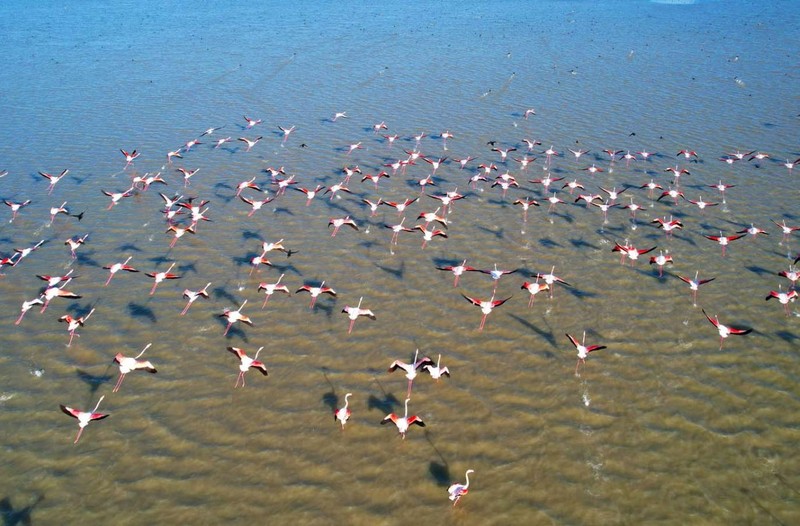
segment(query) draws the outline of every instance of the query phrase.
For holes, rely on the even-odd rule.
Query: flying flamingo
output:
[[[539,207],[539,203],[537,201],[530,199],[526,198],[524,199],[518,199],[513,202],[513,205],[522,205],[523,209],[523,222],[527,223],[527,218],[528,210],[531,205]]]
[[[211,283],[212,282],[208,282],[204,288],[197,291],[192,291],[186,288],[183,292],[183,297],[187,298],[188,300],[186,305],[179,315],[184,316],[188,311],[190,307],[195,301],[201,297],[208,298],[209,296],[207,290]]]
[[[551,287],[546,283],[540,285],[539,278],[538,274],[535,282],[530,282],[526,281],[522,284],[521,289],[525,289],[529,291],[530,295],[529,303],[528,304],[528,308],[532,307],[534,303],[535,295],[541,292],[549,289]]]
[[[104,419],[110,415],[106,414],[97,413],[100,404],[103,400],[105,396],[101,396],[93,410],[89,412],[85,412],[63,405],[58,406],[66,414],[77,419],[78,420],[79,430],[73,443],[76,444],[80,438],[83,430],[91,421]]]
[[[413,229],[419,230],[423,233],[423,237],[422,248],[424,249],[429,241],[430,241],[436,236],[440,236],[446,238],[448,237],[447,233],[442,230],[438,229],[428,230],[422,225],[415,225]]]
[[[478,272],[490,275],[494,282],[493,293],[495,292],[500,279],[503,275],[516,273],[520,269],[508,270],[499,270],[496,263],[494,265],[494,269],[477,269],[477,273]]]
[[[481,321],[478,330],[482,331],[484,327],[487,316],[491,313],[494,308],[499,306],[508,301],[511,297],[501,300],[494,300],[494,294],[490,299],[485,301],[467,296],[462,293],[462,296],[474,305],[480,307],[482,314]]]
[[[650,256],[650,264],[657,264],[659,271],[659,278],[663,277],[663,268],[665,264],[673,264],[673,258],[668,253],[665,257],[663,251],[660,251],[659,256]]]
[[[73,259],[77,258],[76,250],[83,244],[84,244],[89,234],[85,234],[84,236],[80,237],[75,237],[65,240],[64,244],[69,246],[70,248],[71,255]]]
[[[359,316],[366,316],[375,321],[376,317],[372,311],[368,309],[361,309],[363,297],[361,297],[357,306],[355,307],[350,307],[346,305],[342,310],[343,313],[347,313],[350,320],[348,334],[352,332],[353,327],[356,320]]]
[[[341,424],[341,429],[343,430],[345,425],[350,417],[352,413],[348,407],[349,403],[349,398],[353,394],[348,392],[345,396],[345,405],[341,408],[334,411],[334,419],[339,421]]]
[[[257,191],[261,191],[261,189],[258,185],[254,183],[256,177],[254,175],[250,180],[246,180],[241,182],[237,185],[237,191],[234,197],[239,197],[244,189],[248,188],[253,189]]]
[[[427,370],[433,379],[438,381],[442,376],[450,377],[450,373],[448,367],[440,367],[441,359],[441,354],[439,354],[436,365],[428,364],[423,365],[423,370]]]
[[[288,294],[290,294],[289,288],[284,285],[280,285],[280,283],[283,278],[285,274],[281,274],[279,278],[275,283],[271,283],[261,282],[258,287],[258,291],[265,290],[265,299],[261,309],[265,308],[268,301],[272,294],[276,292],[282,292]]]
[[[267,197],[263,200],[259,199],[251,199],[244,196],[240,194],[239,199],[245,203],[251,206],[251,210],[247,216],[250,217],[254,215],[256,211],[260,210],[263,206],[269,203],[274,200],[274,197]]]
[[[730,236],[723,236],[721,230],[719,236],[704,235],[707,239],[716,241],[722,248],[722,256],[725,257],[726,253],[726,248],[730,242],[740,238],[745,237],[746,234],[737,234]]]
[[[38,278],[48,283],[47,287],[54,287],[62,283],[65,285],[67,283],[73,279],[74,279],[78,276],[72,276],[74,269],[72,269],[63,276],[37,275]]]
[[[110,210],[124,198],[129,197],[133,194],[134,188],[133,186],[123,192],[112,192],[104,190],[100,190],[103,194],[111,198],[111,201],[106,210]]]
[[[754,329],[750,328],[746,329],[730,327],[720,323],[717,315],[712,319],[703,309],[703,313],[710,323],[716,327],[720,336],[720,350],[722,349],[723,341],[731,335],[745,335],[750,333]]]
[[[60,317],[58,321],[67,323],[67,330],[70,336],[69,341],[67,347],[70,347],[74,337],[81,336],[75,332],[80,327],[84,326],[85,323],[93,313],[95,310],[93,307],[90,312],[84,316],[79,317],[75,318],[68,314]]]
[[[128,265],[129,261],[133,258],[130,255],[124,262],[120,263],[115,263],[111,265],[106,266],[102,267],[110,272],[108,279],[103,286],[107,286],[110,282],[116,273],[121,270],[134,273],[140,271],[133,267]]]
[[[372,201],[363,197],[362,202],[364,203],[370,208],[371,212],[370,217],[373,217],[377,215],[377,211],[379,206],[384,202],[379,197],[377,201]]]
[[[536,273],[536,278],[542,278],[549,287],[550,293],[550,299],[554,298],[553,297],[554,289],[553,285],[556,283],[569,287],[571,287],[571,285],[560,277],[554,275],[554,266],[552,266],[549,274]]]
[[[371,180],[374,184],[376,190],[378,189],[378,185],[379,181],[382,177],[390,178],[389,174],[383,170],[378,173],[373,175],[367,174],[362,177],[361,182],[363,182],[367,180]]]
[[[126,163],[125,168],[126,168],[132,164],[134,160],[140,156],[140,153],[135,150],[128,152],[124,150],[120,149],[120,151],[126,159]]]
[[[15,325],[19,325],[24,317],[24,315],[36,305],[43,305],[44,303],[41,296],[31,300],[27,301],[23,301],[21,308],[21,312],[20,315],[15,322]]]
[[[697,307],[697,296],[699,288],[702,285],[712,281],[716,278],[714,277],[702,280],[699,280],[699,271],[696,271],[694,279],[678,275],[677,277],[690,286],[692,296],[693,306]]]
[[[227,308],[224,309],[222,314],[218,316],[226,319],[228,323],[225,330],[222,336],[226,336],[228,332],[231,327],[236,321],[240,321],[248,325],[253,326],[253,324],[249,317],[242,314],[241,315],[241,311],[248,301],[245,299],[242,304],[237,310],[233,311]]]
[[[57,176],[44,172],[39,172],[39,174],[49,180],[50,183],[48,191],[48,195],[50,195],[56,184],[64,177],[70,172],[67,168],[61,172],[61,174]]]
[[[333,225],[333,229],[331,237],[335,237],[337,233],[341,226],[347,225],[358,231],[359,229],[355,221],[351,219],[349,215],[343,218],[333,218],[329,220],[328,226]]]
[[[795,231],[800,230],[800,226],[788,226],[784,219],[781,223],[771,220],[775,225],[781,228],[783,235],[782,242],[787,242],[791,234]]]
[[[585,364],[585,360],[589,353],[606,348],[606,346],[594,345],[586,346],[585,341],[586,331],[584,331],[582,341],[580,342],[575,338],[569,334],[565,334],[577,350],[578,356],[578,360],[576,364],[575,375],[578,376],[578,368],[581,363]]]
[[[621,245],[615,241],[615,246],[612,250],[612,252],[621,252],[621,263],[625,264],[624,263],[624,256],[627,256],[632,266],[639,257],[656,249],[657,247],[652,247],[647,249],[641,250],[631,245]]]
[[[325,293],[329,294],[335,297],[336,293],[332,288],[324,286],[325,281],[321,281],[323,282],[318,286],[303,285],[296,290],[295,294],[304,291],[309,292],[311,296],[311,301],[309,307],[313,309],[316,300],[319,295]]]
[[[293,188],[296,190],[303,192],[307,198],[306,202],[306,206],[310,206],[311,202],[317,195],[321,189],[326,188],[322,185],[318,185],[312,190],[306,188],[300,187]]]
[[[289,136],[296,128],[296,126],[292,126],[288,128],[285,128],[281,126],[278,126],[278,128],[283,134],[283,138],[281,144],[284,145],[287,141],[289,137]]]
[[[4,203],[11,208],[12,212],[12,219],[8,222],[13,222],[17,216],[20,209],[30,204],[31,200],[29,199],[22,202],[13,202],[8,200],[4,200]]]
[[[156,369],[150,361],[140,361],[139,358],[143,355],[145,351],[149,349],[152,343],[148,343],[137,356],[131,358],[119,353],[115,355],[114,360],[119,366],[120,373],[116,384],[112,392],[118,392],[126,375],[130,372],[137,370],[144,370],[150,373],[157,373]]]
[[[150,295],[153,295],[159,283],[160,283],[166,279],[179,279],[181,276],[171,273],[172,268],[177,264],[174,261],[167,270],[163,272],[145,273],[149,277],[154,278],[154,283],[150,291]]]
[[[265,377],[269,374],[264,363],[257,360],[258,355],[264,347],[262,346],[257,351],[254,357],[250,358],[242,349],[235,347],[227,347],[227,350],[237,355],[240,361],[239,371],[234,388],[238,388],[240,381],[242,387],[245,388],[245,374],[251,367],[259,370]]]
[[[798,295],[797,290],[791,288],[789,292],[783,292],[780,286],[778,291],[771,290],[765,299],[768,300],[775,298],[784,306],[786,316],[790,316],[790,310],[789,303],[794,302]]]
[[[467,260],[466,259],[459,265],[451,265],[440,267],[435,267],[439,270],[451,271],[455,275],[453,287],[457,287],[459,279],[462,274],[467,271],[477,271],[478,269],[466,265]]]
[[[406,373],[406,377],[408,380],[407,396],[410,397],[412,388],[413,381],[416,377],[419,369],[423,368],[426,365],[433,365],[433,361],[429,357],[425,357],[418,359],[419,349],[416,349],[413,362],[412,363],[408,363],[398,360],[393,361],[388,369],[388,372],[392,372],[398,369],[403,369]]]
[[[408,416],[408,403],[411,399],[406,397],[405,404],[405,412],[403,418],[394,413],[387,414],[381,422],[381,424],[385,424],[389,421],[393,422],[396,426],[403,440],[405,435],[411,424],[415,424],[421,427],[425,427],[425,424],[420,417],[416,415]]]
[[[471,469],[468,469],[465,474],[466,482],[465,484],[453,483],[448,489],[449,498],[453,503],[453,507],[457,504],[461,497],[467,494],[469,489],[469,475],[475,471]]]
[[[74,299],[78,299],[83,297],[75,293],[63,290],[63,287],[67,284],[65,284],[60,287],[55,286],[49,287],[45,290],[41,297],[44,298],[44,303],[42,307],[40,312],[43,313],[48,306],[51,300],[57,297],[61,297]]]

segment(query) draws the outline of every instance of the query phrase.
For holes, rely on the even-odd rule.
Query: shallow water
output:
[[[795,4],[780,1],[754,10],[741,1],[671,5],[637,2],[502,2],[408,5],[401,3],[329,5],[290,11],[281,4],[210,6],[189,10],[152,3],[0,5],[5,73],[0,79],[4,122],[0,135],[0,197],[33,202],[0,228],[0,254],[48,241],[0,279],[0,332],[7,343],[0,359],[3,519],[39,523],[111,522],[122,524],[217,523],[394,524],[414,519],[422,524],[792,523],[798,520],[798,312],[762,298],[790,281],[776,275],[799,253],[796,235],[785,241],[771,220],[798,225],[796,176],[781,164],[799,157]],[[478,157],[463,171],[452,161],[437,170],[435,194],[455,189],[467,196],[448,213],[448,238],[436,237],[422,250],[420,233],[403,233],[395,248],[385,227],[401,217],[385,205],[371,218],[361,198],[401,201],[421,195],[417,181],[432,172],[423,162],[374,186],[353,176],[350,195],[318,197],[306,208],[303,194],[291,190],[254,214],[234,196],[237,183],[253,177],[274,196],[265,168],[282,166],[305,187],[340,182],[345,164],[374,174],[415,146],[414,135],[425,131],[419,148],[429,157]],[[423,374],[415,380],[409,409],[428,425],[411,429],[404,441],[380,420],[390,411],[402,412],[407,383],[401,372],[385,373],[393,359],[410,360],[416,349],[448,366],[453,375],[436,383]],[[210,200],[209,218],[170,249],[158,191]],[[520,269],[498,282],[496,298],[512,298],[490,314],[479,332],[480,311],[459,296],[491,297],[490,276],[467,272],[454,289],[452,274],[435,269],[464,260],[478,268]],[[702,211],[687,202],[653,201],[638,187],[652,178],[667,187],[675,164],[692,172],[679,180],[686,198],[722,202],[712,183],[734,184],[722,204]],[[560,186],[577,177],[591,192],[634,185],[619,200],[644,205],[633,223],[627,210],[586,209]],[[70,271],[79,277],[65,286],[83,298],[54,300],[43,315],[35,308],[15,327],[20,304],[42,290],[36,275]],[[323,281],[338,292],[310,309],[308,294],[274,295],[262,311],[258,284],[281,276],[290,289]],[[635,266],[622,266],[611,248],[627,239],[638,247],[669,251],[675,261],[661,279],[644,255]],[[148,343],[157,374],[130,373],[117,394],[114,354],[135,355]],[[124,191],[132,174],[161,171],[167,181],[105,210],[110,200],[100,190]],[[468,187],[478,164],[492,162],[516,176],[522,188]],[[260,352],[270,376],[250,370],[244,389],[233,389],[238,366],[227,345]],[[57,405],[91,409],[101,395],[109,419],[91,423],[75,446],[76,425]],[[571,285],[538,295],[531,309],[521,282],[552,269]],[[567,153],[549,164],[562,204],[549,214],[542,185],[527,182],[543,175],[549,145]],[[543,141],[526,173],[491,150],[488,141],[525,153],[524,137]],[[234,137],[220,149],[207,139],[169,166],[165,155],[212,126],[225,126],[210,137]],[[705,235],[729,234],[755,223],[771,235],[731,242],[726,257]],[[262,241],[280,240],[296,254],[269,253],[272,264],[248,275]],[[575,371],[575,352],[564,333],[582,336],[604,346]],[[701,309],[730,325],[754,328],[754,333],[720,342]],[[227,337],[219,314],[244,302],[254,327],[234,325]],[[361,299],[378,319],[360,318],[349,336],[342,308]],[[96,310],[71,346],[59,316],[83,314]],[[470,494],[454,509],[445,490],[474,468]],[[729,165],[716,159],[738,150],[770,152],[770,160]],[[605,148],[659,153],[648,161],[610,163]],[[152,297],[146,272],[164,271],[174,260],[180,279],[161,283]],[[717,278],[701,288],[696,308],[678,275],[695,276]],[[210,295],[181,316],[183,289],[201,289],[208,281]],[[404,214],[406,227],[439,204],[424,195]],[[330,416],[348,391],[353,415],[344,432]],[[650,220],[673,215],[685,226],[669,240]],[[118,273],[106,288],[107,265],[130,257],[139,274]],[[360,225],[331,237],[328,219],[349,215]],[[84,220],[60,216],[48,227],[50,207],[64,202]],[[73,261],[63,240],[87,233],[89,238]],[[71,170],[49,195],[40,171],[58,173]],[[392,147],[371,126],[382,121],[401,137]],[[539,199],[524,223],[516,198]],[[200,168],[186,189],[176,167]],[[674,157],[684,147],[699,152],[697,163]],[[265,137],[247,153],[236,137]],[[118,149],[142,152],[128,169]],[[277,126],[298,126],[283,147]],[[241,115],[265,119],[250,131]],[[592,150],[577,161],[566,148]],[[594,163],[605,171],[592,176],[582,169]],[[445,144],[436,136],[447,129],[456,135]],[[365,146],[347,156],[349,143]]]

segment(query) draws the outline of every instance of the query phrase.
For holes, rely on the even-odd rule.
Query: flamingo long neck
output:
[[[257,360],[258,356],[258,355],[264,347],[262,345],[257,351],[254,356],[254,360]]]
[[[469,475],[471,470],[467,470],[466,475],[465,473],[466,483],[464,486],[464,490],[468,489],[470,483],[469,479]]]
[[[404,419],[407,419],[408,415],[408,403],[410,399],[408,397],[405,401],[405,408]]]
[[[244,300],[241,306],[240,307],[236,312],[240,313],[243,308],[246,304],[248,300]]]
[[[152,344],[153,343],[148,343],[144,348],[135,358],[136,359],[140,358],[144,353]]]
[[[347,393],[345,396],[345,403],[344,408],[345,410],[348,408],[349,402],[349,397],[353,394],[351,393]]]
[[[95,413],[99,407],[100,403],[104,400],[104,396],[105,395],[101,396],[97,403],[95,407],[92,411],[91,413]]]

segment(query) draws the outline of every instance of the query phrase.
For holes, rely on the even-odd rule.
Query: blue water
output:
[[[798,521],[798,313],[763,297],[792,284],[776,272],[789,269],[800,248],[796,233],[785,241],[772,220],[798,226],[796,173],[782,164],[798,157],[797,4],[708,1],[687,5],[641,2],[496,2],[365,3],[162,5],[156,2],[0,3],[0,105],[3,117],[0,139],[0,198],[33,202],[0,228],[0,256],[45,239],[45,244],[0,278],[0,333],[6,343],[0,359],[1,512],[6,523],[158,523],[426,524],[793,523]],[[291,190],[248,218],[249,207],[234,197],[236,184],[252,177],[275,196],[266,167],[282,167],[305,187],[339,183],[345,164],[373,174],[413,149],[421,131],[420,149],[432,158],[476,156],[467,170],[450,161],[436,172],[434,194],[456,189],[466,195],[449,213],[448,239],[434,238],[423,251],[420,234],[403,233],[394,248],[386,225],[401,221],[389,206],[372,218],[361,198],[401,201],[421,195],[418,181],[432,172],[424,162],[375,186],[354,175],[348,196],[320,196],[307,208],[304,195]],[[409,410],[427,423],[401,439],[392,425],[378,425],[389,411],[402,413],[407,386],[401,372],[385,372],[394,359],[410,360],[416,348],[449,366],[453,377],[434,382],[422,374],[414,382]],[[170,247],[157,191],[210,200],[208,221]],[[454,289],[452,274],[434,268],[467,260],[474,267],[520,269],[500,279],[495,296],[512,299],[492,312],[479,333],[480,313],[460,293],[487,300],[493,292],[489,276],[468,272]],[[576,177],[594,194],[615,186],[644,207],[633,223],[627,210],[586,209],[560,186]],[[36,275],[71,271],[79,277],[64,287],[84,296],[76,300],[55,299],[42,315],[36,307],[14,326],[21,304],[42,290]],[[281,276],[291,290],[324,280],[338,292],[309,309],[306,295],[273,296],[264,310],[258,284]],[[702,212],[687,202],[653,201],[639,186],[653,178],[667,188],[673,165],[690,170],[679,182],[687,198],[721,203]],[[612,246],[625,242],[668,251],[676,260],[661,279],[643,255],[635,267],[621,266]],[[149,342],[158,374],[130,373],[117,394],[115,353],[135,355]],[[152,187],[108,210],[105,191],[125,191],[132,175],[160,171],[170,186]],[[469,187],[468,178],[489,161],[516,176],[522,188]],[[75,446],[76,422],[57,410],[59,403],[90,410],[101,396],[110,418],[90,424]],[[238,365],[227,345],[260,352],[270,376],[250,370],[245,389],[234,389]],[[520,283],[552,269],[572,285],[538,295],[531,310]],[[541,140],[527,173],[490,150],[489,140],[525,155],[524,138]],[[747,228],[753,222],[771,235],[731,242],[726,258],[705,236]],[[591,354],[575,376],[575,351],[564,334],[583,335],[608,348]],[[269,253],[273,265],[249,274],[262,241],[282,240],[296,254]],[[244,302],[254,327],[237,326],[224,338],[221,311]],[[720,341],[700,309],[730,325],[754,328],[753,334]],[[548,214],[545,190],[533,183],[548,169],[565,204]],[[362,299],[378,319],[360,318],[349,336],[342,308]],[[97,309],[70,347],[61,315],[85,313]],[[696,308],[679,276],[699,272],[717,279],[701,288]],[[453,509],[445,490],[472,468],[470,493]],[[649,162],[609,161],[606,149],[659,152]],[[181,316],[182,292],[209,283],[210,296]],[[152,297],[146,272],[164,271],[174,260],[180,279],[162,283]],[[165,155],[217,125],[223,127],[170,165]],[[106,265],[127,259],[143,273],[119,275],[105,288]],[[343,432],[330,415],[350,391],[353,416]],[[669,241],[651,220],[672,215],[686,225]],[[769,160],[727,164],[718,158],[752,150],[769,152]],[[406,215],[406,226],[439,203],[422,195]],[[329,219],[347,215],[361,226],[330,237]],[[49,226],[49,208],[64,203],[83,220],[60,216]],[[400,137],[392,148],[371,127],[382,121]],[[41,172],[56,173],[70,171],[49,196]],[[88,233],[74,261],[63,240]],[[538,199],[525,224],[516,198]],[[175,168],[200,169],[186,188]],[[551,145],[565,154],[547,164],[541,152]],[[236,138],[264,136],[248,153]],[[127,169],[119,149],[142,153]],[[697,163],[674,156],[681,149],[697,150]],[[297,127],[283,147],[278,126]],[[708,184],[734,184],[723,199]],[[566,148],[592,150],[577,161]],[[265,121],[248,130],[243,115]],[[233,141],[215,150],[213,140],[227,136]],[[594,176],[583,170],[591,163],[605,170]],[[439,135],[447,129],[455,135],[445,146]],[[364,148],[347,155],[347,146],[360,141]]]

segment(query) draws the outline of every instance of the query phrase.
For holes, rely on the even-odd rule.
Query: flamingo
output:
[[[258,185],[254,183],[256,178],[254,175],[250,180],[246,180],[241,182],[237,185],[237,191],[234,197],[239,197],[242,191],[247,188],[253,189],[257,191],[261,191],[261,189]]]
[[[547,283],[543,284],[539,284],[539,276],[537,275],[535,282],[530,282],[526,281],[522,284],[521,289],[525,289],[529,291],[530,295],[529,303],[528,304],[528,308],[532,307],[534,302],[535,296],[538,293],[549,289],[550,287]]]
[[[120,373],[116,384],[112,392],[118,392],[126,375],[130,372],[137,370],[144,370],[152,374],[157,373],[156,369],[150,361],[140,361],[139,358],[151,347],[152,343],[148,343],[137,356],[131,358],[119,353],[115,355],[114,360],[119,366]]]
[[[441,354],[439,354],[436,365],[428,364],[423,365],[423,370],[427,370],[433,379],[438,381],[442,376],[450,377],[450,373],[448,367],[440,367],[441,359]]]
[[[253,326],[253,324],[249,317],[246,316],[240,313],[246,304],[248,300],[245,299],[241,305],[237,310],[233,311],[227,308],[224,309],[222,314],[219,315],[219,317],[226,318],[227,322],[226,328],[223,334],[224,337],[228,332],[231,327],[236,321],[240,321],[248,325]]]
[[[64,405],[59,406],[64,413],[78,420],[79,430],[73,443],[76,444],[80,438],[83,430],[91,421],[104,419],[110,415],[106,414],[97,413],[100,404],[103,400],[105,396],[101,396],[93,410],[88,412],[80,411]]]
[[[390,178],[390,176],[386,171],[381,171],[375,175],[367,174],[362,177],[361,182],[368,180],[373,181],[376,191],[378,188],[378,183],[382,177]]]
[[[416,415],[408,416],[408,403],[411,398],[405,398],[405,412],[403,417],[399,417],[396,413],[391,413],[385,416],[381,423],[381,424],[385,424],[390,421],[395,424],[402,438],[405,439],[405,435],[411,424],[415,424],[421,427],[425,427],[425,424],[421,418]]]
[[[174,267],[176,263],[172,262],[169,268],[165,272],[161,272],[145,273],[149,277],[154,278],[154,283],[150,291],[150,295],[153,295],[159,283],[160,283],[166,279],[179,279],[181,276],[171,273],[172,268]]]
[[[465,484],[453,483],[448,489],[449,498],[453,503],[453,507],[457,504],[461,497],[468,493],[470,481],[469,480],[469,475],[475,471],[471,469],[468,469],[465,474],[466,482]]]
[[[15,322],[15,325],[19,325],[24,317],[24,315],[36,305],[43,305],[44,303],[41,296],[31,300],[27,301],[23,301],[21,308],[21,312],[19,316]]]
[[[196,233],[194,224],[190,225],[187,227],[178,227],[180,226],[170,224],[165,232],[166,233],[173,232],[174,236],[169,246],[173,248],[177,242],[181,237],[187,233],[195,234]]]
[[[110,210],[124,198],[129,197],[133,195],[134,187],[132,187],[122,192],[112,192],[105,190],[100,190],[103,194],[111,198],[111,201],[106,210]]]
[[[352,332],[353,327],[356,320],[359,316],[366,316],[375,321],[376,317],[372,311],[368,309],[361,309],[363,297],[361,297],[357,306],[355,307],[350,307],[346,305],[342,310],[343,313],[347,313],[350,320],[348,335]]]
[[[331,237],[335,237],[337,233],[341,226],[347,225],[358,231],[359,229],[355,221],[351,219],[349,215],[343,218],[334,218],[330,219],[328,224],[329,228],[332,224],[334,228],[332,232]]]
[[[83,244],[84,244],[89,234],[85,234],[84,236],[80,237],[75,237],[65,240],[64,244],[69,246],[70,248],[71,255],[73,259],[77,258],[76,250]]]
[[[140,153],[135,149],[130,152],[120,149],[120,151],[125,158],[126,162],[125,169],[132,164],[134,160],[140,156]]]
[[[96,309],[92,308],[89,313],[84,316],[79,317],[75,318],[68,314],[60,317],[58,321],[67,323],[67,330],[70,335],[69,341],[67,347],[70,347],[74,337],[81,336],[75,332],[80,327],[84,326],[85,323],[93,313]]]
[[[722,256],[725,257],[726,253],[726,248],[730,242],[740,238],[745,237],[746,234],[737,234],[730,236],[723,236],[721,230],[719,236],[704,235],[707,239],[716,241],[721,246],[722,250]]]
[[[103,286],[107,286],[118,271],[123,270],[129,272],[135,273],[140,271],[133,267],[128,265],[129,261],[133,258],[130,255],[124,262],[120,263],[115,263],[111,265],[106,266],[102,267],[110,272],[108,279]]]
[[[413,229],[419,230],[423,233],[423,237],[422,248],[424,249],[429,241],[430,241],[436,236],[440,236],[446,238],[448,237],[447,233],[442,230],[438,229],[428,230],[422,225],[414,225]]]
[[[478,330],[482,331],[484,327],[487,316],[491,313],[494,308],[503,304],[511,298],[511,296],[502,300],[494,300],[494,295],[492,295],[491,299],[485,301],[470,297],[462,293],[462,296],[474,305],[480,307],[482,314],[481,321]]]
[[[459,279],[462,274],[467,271],[477,271],[478,269],[466,265],[467,260],[466,259],[459,265],[451,265],[440,267],[435,267],[439,270],[451,271],[455,275],[453,287],[457,287]]]
[[[264,121],[261,119],[256,119],[250,118],[245,115],[243,115],[243,117],[247,123],[246,129],[247,128],[251,128],[257,125],[262,123]]]
[[[311,300],[309,308],[313,309],[316,300],[319,295],[325,293],[329,294],[335,297],[336,293],[332,288],[324,286],[325,281],[321,281],[323,282],[318,286],[303,285],[295,291],[295,294],[304,291],[309,292],[311,296]]]
[[[583,332],[583,337],[580,344],[577,339],[567,333],[566,335],[577,351],[578,355],[578,360],[576,364],[575,375],[578,376],[578,368],[581,363],[585,364],[585,360],[589,353],[597,350],[606,349],[606,346],[598,345],[585,346],[585,341],[586,331]]]
[[[236,354],[240,361],[239,371],[234,388],[238,387],[240,382],[243,389],[245,386],[245,374],[251,367],[259,370],[265,377],[269,374],[264,363],[257,360],[258,355],[263,348],[263,346],[258,349],[253,358],[250,358],[242,349],[235,347],[227,347],[227,350],[234,354]]]
[[[768,300],[775,298],[784,306],[786,316],[790,316],[790,310],[789,303],[794,302],[798,295],[797,290],[791,288],[789,292],[783,292],[780,286],[778,291],[771,290],[765,299]]]
[[[69,169],[65,169],[57,176],[44,172],[37,172],[42,176],[49,180],[50,184],[48,190],[48,195],[50,195],[56,184],[69,173]]]
[[[668,253],[665,257],[663,251],[660,251],[659,256],[650,256],[650,264],[656,264],[659,269],[659,278],[663,277],[663,268],[665,264],[673,264],[673,258]]]
[[[554,298],[553,297],[554,289],[553,285],[556,283],[569,287],[571,287],[571,285],[560,277],[554,275],[554,266],[552,266],[549,274],[536,273],[536,278],[542,278],[549,287],[550,293],[550,299]]]
[[[259,136],[254,139],[250,139],[245,137],[241,137],[237,139],[238,141],[245,142],[247,145],[246,152],[249,152],[252,148],[254,146],[264,137],[260,136]]]
[[[44,303],[42,307],[40,312],[43,313],[48,306],[51,300],[57,297],[61,297],[74,299],[78,299],[83,297],[75,293],[63,290],[65,284],[60,287],[55,286],[46,288],[44,292],[41,297],[44,298]]]
[[[212,282],[208,282],[204,288],[197,291],[192,291],[186,288],[183,292],[183,297],[187,298],[188,300],[186,305],[179,315],[184,316],[188,311],[190,307],[195,301],[201,297],[208,298],[209,296],[207,290],[211,283]]]
[[[283,278],[285,274],[281,274],[279,278],[275,283],[271,283],[261,282],[258,287],[258,291],[265,290],[265,299],[261,309],[265,308],[268,301],[272,294],[276,292],[282,292],[288,294],[290,294],[289,288],[284,285],[280,285],[280,283]]]
[[[724,340],[731,335],[745,335],[750,333],[754,329],[750,328],[744,329],[727,326],[719,322],[717,314],[713,319],[703,310],[701,310],[710,323],[717,328],[720,338],[720,349],[721,351]]]
[[[349,397],[352,396],[352,393],[345,393],[345,405],[342,407],[334,411],[334,419],[339,421],[341,424],[341,429],[343,430],[345,425],[349,419],[351,415],[351,411],[348,407],[349,403]]]
[[[251,206],[251,211],[246,216],[250,217],[254,215],[256,211],[260,210],[263,206],[269,203],[274,200],[274,197],[267,197],[263,200],[255,199],[250,199],[240,194],[239,199],[245,203]]]
[[[422,368],[426,365],[433,365],[433,361],[429,357],[425,357],[418,359],[419,349],[416,349],[413,361],[412,363],[408,363],[398,360],[393,361],[388,369],[388,372],[392,372],[398,369],[403,369],[406,373],[406,377],[408,380],[407,396],[410,397],[412,388],[412,384],[418,373],[418,370]]]
[[[699,271],[696,272],[694,279],[678,275],[677,277],[690,286],[691,294],[692,294],[693,306],[697,307],[697,294],[700,286],[707,283],[713,281],[716,277],[707,278],[709,279],[699,280]]]
[[[326,188],[322,185],[317,184],[314,190],[306,189],[308,188],[298,187],[294,188],[295,190],[303,192],[307,198],[306,202],[306,206],[310,206],[311,202],[317,195],[321,189]]]
[[[28,205],[32,202],[30,199],[28,199],[22,202],[14,202],[7,200],[3,201],[6,205],[10,207],[12,212],[12,219],[8,222],[13,222],[17,216],[20,209]]]
[[[527,223],[527,218],[528,210],[530,206],[540,206],[536,200],[526,198],[524,199],[518,199],[513,202],[513,205],[522,205],[523,209],[523,222]]]
[[[379,206],[384,202],[379,197],[377,201],[372,201],[363,197],[362,202],[364,203],[370,208],[371,212],[370,217],[373,217],[377,215],[377,211]]]
[[[493,293],[496,289],[500,279],[503,275],[516,273],[520,269],[508,270],[502,270],[498,269],[496,262],[494,265],[494,269],[477,269],[477,273],[478,272],[490,275],[490,276],[494,282]]]

